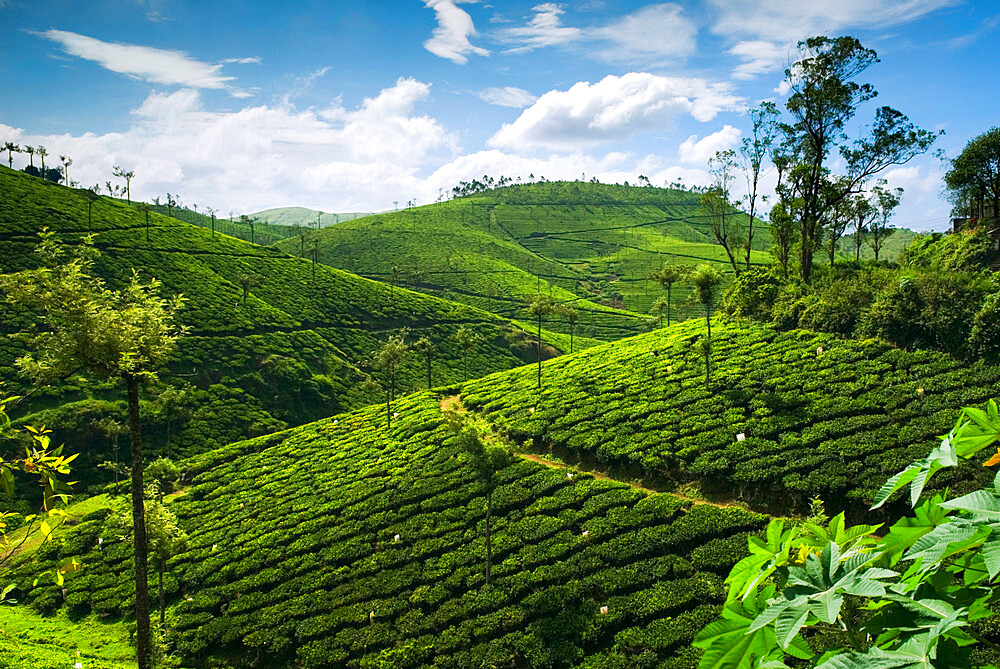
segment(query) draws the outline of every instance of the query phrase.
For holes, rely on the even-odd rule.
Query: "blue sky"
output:
[[[863,76],[881,92],[876,102],[898,108],[924,128],[946,130],[937,147],[954,157],[971,137],[996,124],[1000,7],[996,3],[955,0],[756,0],[713,0],[667,3],[581,1],[564,3],[413,0],[354,2],[182,2],[178,0],[0,0],[0,140],[45,146],[52,157],[71,155],[70,177],[84,185],[108,181],[115,164],[136,172],[132,195],[144,198],[178,192],[184,203],[237,212],[297,204],[330,211],[381,210],[412,199],[426,204],[461,180],[484,174],[633,181],[642,173],[659,185],[681,177],[686,184],[707,182],[706,159],[717,149],[733,146],[748,126],[743,109],[763,99],[785,100],[781,81],[796,41],[812,34],[854,34],[883,59]],[[950,207],[940,196],[941,161],[927,155],[885,175],[907,191],[896,223],[918,229],[945,228]],[[859,124],[874,114],[874,103],[859,111]]]

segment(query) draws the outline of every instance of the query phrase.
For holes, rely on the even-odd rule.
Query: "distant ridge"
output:
[[[303,207],[293,206],[291,207],[281,207],[268,209],[249,214],[247,214],[260,220],[266,220],[269,224],[287,226],[315,227],[318,213],[320,216],[320,228],[346,221],[370,215],[375,212],[357,212],[337,213],[325,212]]]

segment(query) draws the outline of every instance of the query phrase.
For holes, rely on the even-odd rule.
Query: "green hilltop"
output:
[[[319,261],[373,278],[462,301],[513,318],[529,320],[526,303],[539,292],[575,308],[581,333],[608,341],[641,332],[651,307],[664,291],[647,276],[663,266],[709,263],[731,273],[724,250],[715,241],[698,203],[701,194],[686,190],[576,182],[541,182],[507,186],[434,204],[365,217],[281,241],[278,246],[289,253],[308,256],[315,241]],[[690,288],[679,283],[675,288],[674,310],[683,318],[699,311],[689,300]],[[766,227],[757,220],[752,263],[768,262]],[[565,332],[570,329],[564,315],[551,317],[552,328]]]
[[[192,534],[188,550],[170,561],[166,582],[176,646],[182,660],[200,666],[257,663],[271,667],[481,667],[485,666],[694,667],[699,653],[689,645],[695,633],[716,616],[725,595],[724,575],[746,552],[746,537],[767,523],[762,511],[803,513],[812,494],[837,505],[866,505],[883,478],[920,454],[953,424],[959,406],[977,404],[1000,392],[1000,369],[978,364],[967,366],[939,353],[902,351],[876,342],[853,342],[811,333],[717,324],[716,375],[706,389],[696,342],[704,324],[693,321],[545,362],[540,393],[530,369],[517,369],[400,399],[391,429],[379,407],[365,408],[197,455],[183,462],[192,484],[169,504]],[[16,578],[29,604],[46,612],[65,606],[71,615],[127,616],[130,605],[130,542],[110,537],[107,508],[93,511],[37,553]],[[494,580],[484,584],[484,493],[443,418],[446,409],[461,406],[496,439],[510,444],[523,455],[501,473],[493,505]],[[33,574],[69,556],[80,556],[84,566],[60,588],[47,582],[31,586]],[[963,488],[991,473],[979,467],[934,483]]]
[[[249,214],[261,221],[266,221],[270,224],[291,227],[302,227],[311,228],[316,226],[318,214],[321,228],[342,222],[370,215],[373,212],[357,212],[335,213],[323,212],[303,207],[281,207],[272,208]]]
[[[167,294],[182,293],[187,299],[180,320],[191,329],[161,379],[165,385],[148,389],[144,438],[152,445],[151,455],[164,451],[170,430],[172,447],[182,455],[295,425],[380,400],[379,392],[364,389],[362,381],[379,374],[372,369],[371,355],[389,335],[408,328],[410,340],[426,335],[436,348],[431,368],[435,385],[465,379],[465,363],[452,338],[461,326],[471,327],[483,337],[483,344],[468,354],[468,375],[477,376],[535,359],[531,336],[509,321],[472,307],[381,283],[317,264],[154,213],[147,215],[130,205],[0,168],[0,271],[8,272],[32,266],[38,231],[47,226],[69,244],[78,244],[90,233],[100,254],[97,270],[114,287],[136,269],[144,279],[158,278]],[[18,407],[17,419],[54,428],[55,438],[84,453],[79,470],[93,477],[96,463],[107,457],[107,440],[93,423],[104,416],[124,416],[122,396],[99,381],[78,375],[59,385],[42,389]],[[24,395],[31,386],[12,365],[25,349],[16,332],[32,328],[30,318],[1,305],[4,338],[0,339],[0,381],[6,394]],[[398,387],[400,394],[426,386],[425,361],[412,355],[399,372]],[[162,401],[165,386],[187,389],[185,399],[173,407]],[[564,335],[551,335],[542,352],[549,357],[568,344]]]

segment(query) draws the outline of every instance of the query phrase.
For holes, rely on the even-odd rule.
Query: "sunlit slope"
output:
[[[220,660],[228,666],[309,667],[545,667],[588,659],[598,666],[693,667],[696,653],[688,646],[694,634],[715,615],[724,596],[723,576],[745,550],[747,532],[761,529],[764,517],[740,509],[698,505],[667,494],[650,495],[623,484],[520,460],[502,472],[494,500],[493,535],[494,567],[491,585],[484,585],[484,492],[444,426],[439,394],[423,393],[396,402],[398,417],[387,430],[384,412],[376,406],[207,453],[185,463],[194,485],[171,504],[191,536],[189,551],[171,561],[166,580],[174,638],[183,661],[201,666]],[[40,554],[45,563],[28,568],[20,582],[33,606],[47,610],[66,604],[74,615],[88,611],[125,616],[131,607],[129,542],[113,538],[95,513]],[[31,586],[27,574],[67,555],[82,552],[83,569],[66,581],[65,594],[53,584]]]
[[[928,351],[906,352],[877,341],[846,341],[802,331],[778,332],[764,326],[716,322],[713,327],[713,378],[706,389],[703,356],[698,341],[705,331],[704,321],[696,319],[656,332],[554,360],[543,365],[543,391],[537,392],[535,371],[527,368],[467,382],[462,393],[468,407],[482,413],[501,431],[538,452],[551,452],[571,462],[578,461],[665,489],[694,486],[716,499],[745,501],[758,508],[805,512],[809,497],[818,495],[834,508],[867,504],[884,480],[926,452],[952,426],[960,407],[978,405],[1000,396],[1000,368],[981,364],[965,365],[945,355]],[[986,475],[978,467],[961,475]]]
[[[90,197],[88,191],[74,190],[0,168],[0,271],[12,271],[33,265],[37,232],[47,225],[69,243],[78,243],[91,231],[101,255],[97,269],[115,286],[136,269],[142,277],[161,280],[165,292],[183,294],[187,300],[180,320],[191,328],[163,379],[170,384],[191,384],[196,390],[188,399],[189,420],[174,423],[174,438],[186,452],[300,423],[379,399],[377,394],[360,389],[362,380],[375,372],[369,364],[373,351],[391,334],[408,328],[410,341],[427,335],[437,348],[432,363],[433,382],[438,385],[463,378],[463,356],[451,339],[462,325],[471,326],[483,337],[483,343],[468,353],[468,375],[478,375],[515,366],[533,357],[523,330],[484,311],[370,280],[220,234],[151,213],[148,228],[144,214],[120,201]],[[66,402],[98,397],[106,403],[117,399],[90,380],[77,380],[32,402],[22,414],[48,408],[44,422],[58,431],[71,417],[79,424],[72,443],[99,439],[89,420],[115,406],[89,407],[74,417]],[[0,339],[0,381],[8,394],[25,390],[27,382],[12,368],[13,359],[23,351],[17,338]],[[403,365],[396,389],[402,394],[425,386],[424,360],[413,355]],[[31,320],[2,305],[5,335],[30,326]],[[147,410],[147,436],[155,446],[165,439],[163,417]],[[63,416],[50,414],[61,406]]]
[[[362,218],[281,242],[279,246],[290,253],[311,256],[314,240],[320,261],[365,275],[453,297],[513,317],[526,317],[526,303],[533,294],[551,292],[553,298],[577,308],[579,328],[589,336],[611,340],[639,332],[653,302],[663,294],[661,287],[648,280],[649,273],[665,265],[691,265],[708,261],[726,272],[731,269],[723,249],[715,241],[698,205],[699,194],[680,190],[566,182],[515,185],[445,202]],[[681,315],[695,313],[695,307],[685,301],[690,290],[678,284],[674,306]],[[759,222],[751,261],[765,262],[766,234]],[[565,332],[568,325],[555,315],[552,326]],[[608,306],[628,309],[625,314]]]

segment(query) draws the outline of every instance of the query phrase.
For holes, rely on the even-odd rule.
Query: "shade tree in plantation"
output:
[[[665,313],[668,313],[668,301],[666,297],[661,296],[654,301],[650,309],[650,314],[651,314],[657,317],[657,323],[658,327],[663,327],[663,317]]]
[[[869,227],[872,221],[878,214],[878,210],[869,197],[861,193],[852,197],[850,201],[849,212],[852,228],[853,243],[855,248],[855,262],[860,261],[860,252],[869,231]]]
[[[709,171],[713,177],[713,183],[701,196],[699,200],[702,216],[707,219],[712,233],[718,244],[722,246],[734,271],[738,275],[741,269],[733,252],[739,243],[740,234],[738,216],[731,203],[731,189],[737,171],[736,152],[728,149],[723,151],[717,151],[709,161]]]
[[[8,153],[8,160],[9,168],[13,168],[12,162],[14,153],[18,153],[22,151],[21,147],[13,142],[8,141],[3,144],[3,150]]]
[[[176,323],[176,315],[183,302],[181,296],[161,297],[159,283],[154,279],[144,283],[135,271],[121,289],[111,289],[92,271],[96,252],[90,244],[78,245],[71,254],[58,242],[52,232],[43,229],[36,252],[40,267],[0,276],[0,288],[15,307],[38,313],[47,328],[33,337],[32,350],[16,360],[19,369],[39,384],[54,383],[85,369],[104,379],[123,384],[127,390],[131,462],[131,487],[134,534],[137,658],[139,669],[149,668],[150,632],[147,563],[147,541],[144,518],[143,460],[139,400],[140,385],[156,380],[156,371],[166,363],[184,329]]]
[[[73,160],[71,157],[64,155],[60,155],[60,160],[62,164],[63,170],[63,176],[65,185],[70,186],[71,184],[68,174],[69,167],[73,164]]]
[[[189,385],[174,385],[166,384],[156,394],[156,405],[165,422],[165,441],[167,458],[172,457],[172,433],[171,429],[173,420],[178,418],[183,419],[190,415],[190,410],[185,406],[191,397],[193,388]]]
[[[666,290],[667,294],[666,299],[666,307],[665,311],[667,318],[667,325],[669,326],[671,322],[671,308],[672,288],[674,284],[682,280],[686,271],[682,268],[674,266],[665,266],[648,275],[650,279],[660,284],[662,288]]]
[[[857,76],[879,61],[874,50],[863,47],[856,38],[817,36],[798,43],[799,60],[784,72],[791,92],[786,103],[789,120],[781,125],[783,136],[781,151],[789,163],[786,178],[779,183],[778,194],[786,203],[786,211],[795,218],[799,232],[799,268],[801,279],[807,283],[811,280],[813,257],[822,235],[824,221],[831,209],[841,201],[860,191],[869,180],[890,166],[904,164],[929,148],[938,135],[917,127],[902,113],[888,106],[878,108],[864,135],[853,139],[847,136],[847,128],[860,106],[877,95],[873,85],[855,82]],[[836,151],[845,168],[843,178],[833,176],[829,169]],[[799,200],[798,206],[787,207],[792,200]]]
[[[426,367],[427,383],[427,389],[433,388],[432,379],[432,362],[436,349],[433,343],[428,337],[424,336],[417,340],[412,346],[413,350],[424,359]]]
[[[706,336],[700,343],[701,349],[705,358],[706,370],[705,384],[707,388],[710,382],[712,345],[711,324],[712,313],[720,294],[723,281],[723,274],[710,265],[700,264],[689,274],[688,279],[694,289],[694,298],[705,308],[705,313],[707,332]]]
[[[754,219],[756,215],[759,196],[760,179],[763,173],[764,161],[772,151],[779,134],[778,118],[780,113],[772,101],[764,101],[758,107],[746,109],[751,122],[749,134],[742,139],[738,153],[738,161],[746,180],[747,188],[747,232],[744,246],[745,250],[744,269],[749,270],[751,266],[751,254],[754,235]]]
[[[575,327],[579,317],[579,312],[571,307],[563,306],[560,310],[561,315],[564,317],[569,327],[570,343],[570,353],[574,352],[574,339]]]
[[[874,255],[875,261],[878,262],[880,252],[885,242],[896,230],[890,223],[893,213],[900,203],[903,192],[902,188],[889,189],[885,182],[880,180],[879,184],[872,189],[872,195],[877,214],[871,218],[869,225],[869,239]]]
[[[119,166],[113,166],[113,175],[117,177],[125,180],[124,192],[127,198],[127,202],[131,203],[130,196],[130,188],[131,180],[134,178],[135,174],[134,170],[127,171],[123,168]]]
[[[462,325],[455,333],[452,338],[461,351],[463,364],[463,378],[468,378],[468,354],[484,342],[484,338],[472,328],[467,325]]]
[[[117,496],[120,476],[127,473],[128,468],[119,462],[119,437],[128,432],[127,425],[111,416],[104,416],[92,422],[93,427],[103,433],[108,441],[112,456],[112,460],[100,463],[98,467],[112,472],[114,479],[113,494]]]
[[[798,231],[793,215],[789,212],[788,203],[779,201],[772,208],[769,215],[769,230],[771,238],[770,250],[781,269],[783,278],[788,278],[790,264],[794,248],[797,242]]]
[[[541,367],[542,355],[542,327],[543,319],[554,311],[556,306],[548,295],[539,293],[532,300],[529,305],[529,311],[536,320],[537,324],[536,354],[537,370],[537,386],[540,390],[542,386],[542,371]]]
[[[836,254],[841,239],[845,233],[853,218],[852,209],[854,198],[843,198],[827,212],[824,227],[827,239],[827,250],[831,268],[835,263]]]
[[[47,149],[43,146],[39,145],[35,150],[40,159],[40,175],[42,178],[46,178],[45,157],[49,155]]]
[[[516,457],[511,446],[503,443],[488,430],[469,417],[466,412],[451,410],[445,413],[446,424],[456,433],[457,444],[466,457],[486,495],[485,534],[486,559],[485,564],[485,584],[489,586],[491,577],[492,555],[492,533],[491,522],[493,506],[493,496],[500,482],[499,473],[514,462]]]
[[[403,335],[397,334],[389,337],[376,352],[372,362],[373,367],[382,372],[384,388],[386,395],[387,426],[391,427],[392,417],[392,410],[391,403],[395,397],[396,383],[396,378],[399,368],[405,360],[409,350],[409,346],[405,342]]]
[[[158,499],[162,504],[164,495],[173,492],[181,476],[181,471],[176,462],[169,458],[165,457],[161,457],[156,459],[147,466],[145,472],[146,479],[155,486]]]

